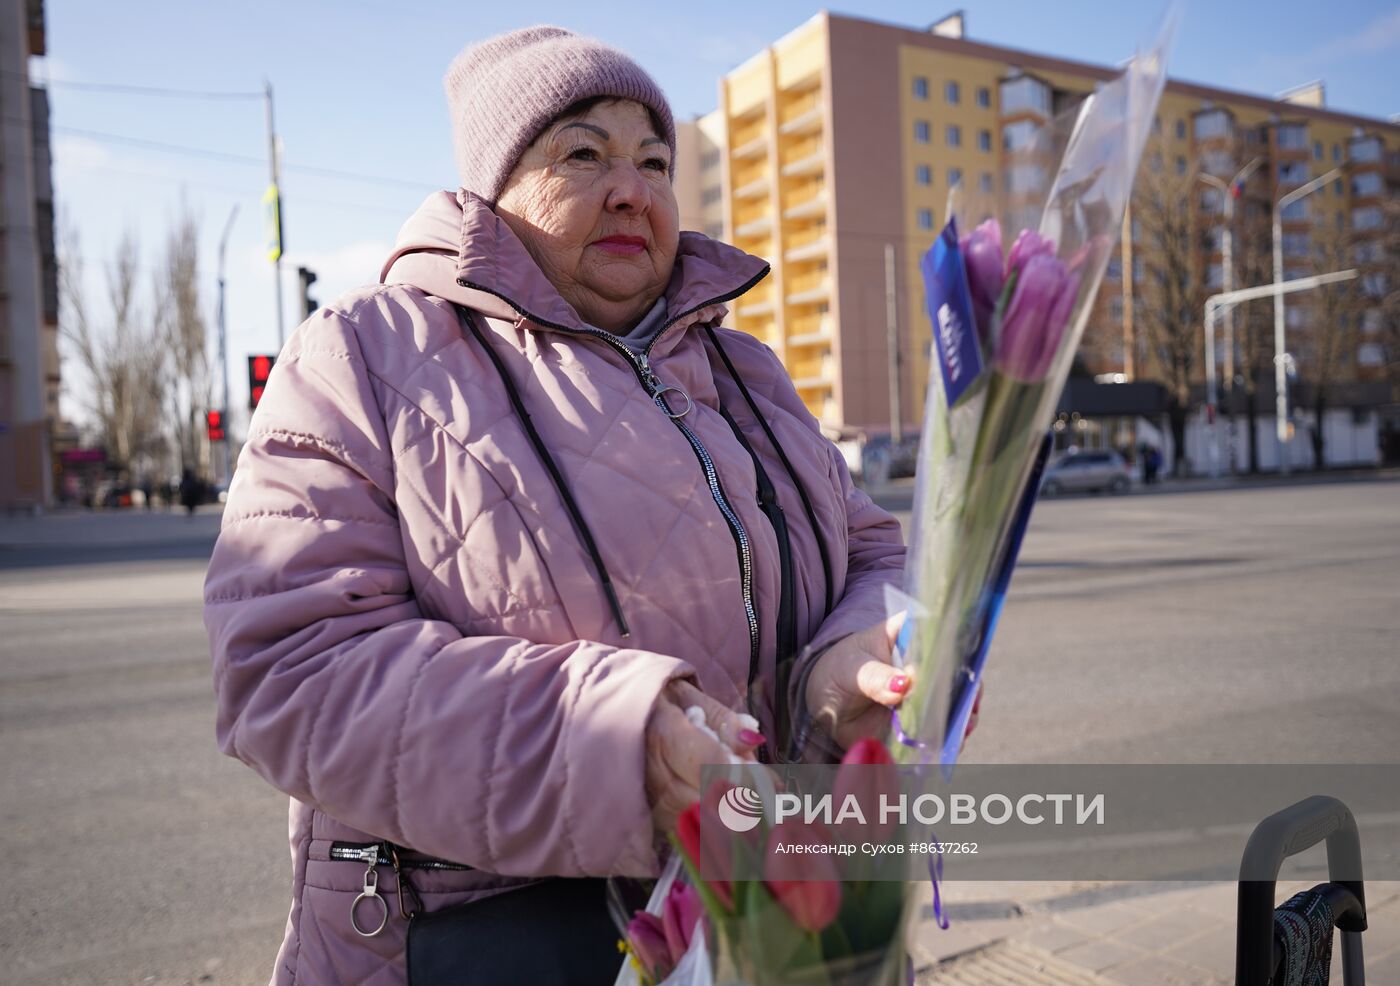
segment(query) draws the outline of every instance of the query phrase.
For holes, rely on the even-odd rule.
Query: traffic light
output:
[[[276,359],[275,355],[256,355],[248,357],[249,397],[249,404],[250,410],[256,409],[264,390]]]
[[[224,441],[226,437],[224,427],[223,412],[219,410],[207,410],[206,415],[206,421],[207,437],[210,443]]]
[[[310,294],[311,285],[317,281],[317,275],[309,269],[304,267],[298,267],[298,272],[304,309],[304,318],[309,318],[319,306],[315,299]]]

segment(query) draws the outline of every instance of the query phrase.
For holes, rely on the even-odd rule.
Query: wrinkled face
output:
[[[671,152],[664,138],[653,129],[647,109],[634,101],[610,100],[596,104],[584,115],[556,120],[530,145],[509,177],[495,210],[517,235],[553,285],[585,321],[610,331],[625,332],[652,306],[670,280],[678,243],[678,208],[670,178]]]

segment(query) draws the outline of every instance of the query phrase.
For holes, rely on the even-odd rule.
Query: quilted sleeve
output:
[[[347,317],[323,310],[296,331],[275,368],[241,455],[205,584],[205,619],[213,659],[219,745],[279,789],[347,824],[417,850],[507,875],[651,874],[656,863],[642,768],[645,724],[659,692],[669,680],[693,673],[687,664],[668,656],[580,641],[552,647],[510,637],[465,637],[450,623],[423,618],[411,589],[393,494],[393,460],[377,389]]]

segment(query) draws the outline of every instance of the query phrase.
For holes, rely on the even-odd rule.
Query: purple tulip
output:
[[[1024,262],[1003,322],[997,355],[997,366],[1009,377],[1025,382],[1037,382],[1045,376],[1060,341],[1077,291],[1078,277],[1068,275],[1064,264],[1048,252],[1037,252]]]
[[[703,906],[695,887],[677,881],[672,886],[663,903],[662,922],[665,938],[673,964],[678,963],[690,947],[696,927],[703,914]]]
[[[1000,226],[996,219],[992,218],[984,221],[961,241],[978,334],[985,344],[991,329],[992,317],[1003,286],[1004,277]]]
[[[652,979],[659,981],[671,972],[674,966],[661,919],[647,912],[638,912],[629,923],[626,930],[628,944]]]
[[[1031,258],[1038,256],[1053,256],[1055,251],[1054,242],[1029,229],[1024,229],[1017,236],[1006,258],[1005,274],[1008,278],[1014,270],[1023,270]]]

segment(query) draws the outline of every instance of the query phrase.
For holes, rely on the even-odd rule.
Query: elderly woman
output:
[[[433,195],[405,225],[377,285],[349,294],[305,321],[282,352],[240,458],[205,587],[222,747],[289,795],[295,897],[274,983],[609,982],[619,967],[601,877],[655,874],[676,815],[698,796],[701,763],[827,755],[883,727],[910,682],[891,665],[882,589],[899,576],[904,552],[896,522],[855,486],[771,351],[751,337],[721,327],[726,308],[769,273],[765,261],[679,227],[671,173],[676,140],[670,107],[652,79],[620,51],[560,29],[540,27],[500,36],[464,51],[446,75],[461,190]],[[718,739],[686,717],[698,704]]]

